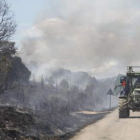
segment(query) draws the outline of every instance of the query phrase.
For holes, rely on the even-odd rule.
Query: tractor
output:
[[[125,118],[129,117],[130,114],[130,110],[135,111],[140,111],[140,71],[134,71],[134,69],[139,68],[140,68],[140,66],[128,66],[127,69],[126,75],[123,75],[119,74],[116,80],[113,92],[114,95],[118,95],[119,93],[119,118]]]

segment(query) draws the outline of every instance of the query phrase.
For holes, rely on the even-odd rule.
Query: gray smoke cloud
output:
[[[125,73],[127,65],[140,65],[140,47],[140,43],[139,39],[140,33],[140,1],[136,0],[114,0],[116,1],[108,0],[53,0],[49,1],[47,1],[46,9],[39,13],[35,22],[32,28],[28,30],[22,32],[26,37],[21,41],[22,47],[22,51],[21,56],[26,63],[33,72],[39,75],[45,74],[49,74],[52,69],[60,68],[60,67],[74,71],[86,71],[95,76],[99,78],[106,77],[110,77],[118,74],[119,73]]]

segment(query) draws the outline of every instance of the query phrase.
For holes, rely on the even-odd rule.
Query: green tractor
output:
[[[118,75],[113,92],[114,95],[118,95],[119,93],[119,118],[125,118],[129,117],[130,113],[130,110],[135,111],[140,111],[140,71],[133,71],[134,68],[140,68],[140,67],[136,66],[129,66],[127,70],[126,75]]]

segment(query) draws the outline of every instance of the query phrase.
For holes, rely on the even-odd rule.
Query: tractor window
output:
[[[140,88],[140,77],[135,77],[137,78],[132,78],[132,84],[133,88]]]

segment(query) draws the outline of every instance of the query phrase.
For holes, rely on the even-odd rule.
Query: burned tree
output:
[[[6,41],[12,37],[12,36],[15,32],[16,27],[17,25],[13,18],[13,15],[11,13],[10,7],[6,2],[5,0],[1,0],[0,3],[0,41],[6,40]]]

